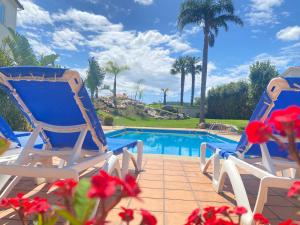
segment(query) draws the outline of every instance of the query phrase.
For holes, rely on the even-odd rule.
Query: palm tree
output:
[[[129,67],[125,65],[126,66],[121,66],[114,62],[110,61],[106,64],[105,70],[108,74],[112,74],[114,77],[113,94],[113,99],[115,108],[117,108],[117,100],[116,96],[117,82],[117,75],[124,71],[129,70]]]
[[[242,19],[234,14],[234,8],[232,0],[186,0],[182,3],[178,19],[178,28],[181,32],[185,26],[189,24],[196,24],[202,27],[204,36],[203,50],[203,54],[201,87],[200,110],[200,123],[205,123],[205,103],[206,85],[207,75],[208,53],[208,47],[214,47],[215,37],[218,35],[219,29],[223,27],[227,32],[228,28],[228,22],[233,22],[239,25],[243,25]]]
[[[59,55],[53,54],[48,55],[44,56],[40,56],[39,60],[38,57],[34,54],[33,50],[25,36],[21,35],[10,28],[8,29],[10,34],[10,35],[3,39],[4,48],[6,48],[7,47],[13,60],[15,65],[24,65],[45,66],[51,66],[55,67],[55,61],[57,60],[58,56]]]
[[[194,96],[195,86],[195,82],[196,74],[200,74],[201,70],[202,70],[202,66],[199,64],[200,60],[198,57],[194,57],[188,56],[187,59],[187,72],[191,74],[192,79],[191,94],[191,106],[193,106],[194,102]]]
[[[175,75],[179,73],[180,73],[181,77],[181,89],[180,100],[180,104],[183,105],[184,89],[185,82],[186,70],[187,62],[186,57],[178,57],[180,58],[176,59],[172,66],[171,71],[170,69],[171,74]]]
[[[86,84],[89,89],[91,93],[91,98],[93,99],[95,98],[93,97],[98,98],[98,92],[99,88],[102,84],[104,79],[105,74],[103,70],[101,68],[96,60],[92,57],[88,62],[89,62],[89,67],[87,73],[87,75]]]
[[[166,102],[167,94],[168,90],[169,92],[169,88],[161,88],[161,90],[163,93],[163,105],[166,105],[167,101]]]

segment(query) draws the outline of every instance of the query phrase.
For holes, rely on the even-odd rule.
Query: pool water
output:
[[[112,138],[117,138],[135,140],[142,140],[144,143],[144,154],[164,154],[168,155],[191,156],[200,156],[200,146],[202,142],[232,143],[236,143],[234,141],[215,135],[209,134],[206,132],[179,131],[169,130],[138,129],[137,129],[124,129],[124,130],[112,132],[107,135]],[[212,153],[209,151],[207,151],[207,157],[209,157]],[[136,152],[136,149],[133,149],[133,152]]]

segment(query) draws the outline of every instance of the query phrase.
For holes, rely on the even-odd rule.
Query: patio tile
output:
[[[159,181],[163,180],[163,175],[151,174],[143,173],[140,178],[142,180],[152,180],[154,181],[161,180]]]
[[[196,201],[192,201],[178,200],[165,199],[165,212],[182,212],[189,213],[193,210],[198,207],[198,205]]]
[[[190,182],[190,184],[193,190],[196,191],[213,191],[213,188],[211,182],[210,184],[208,183],[198,183]]]
[[[184,176],[173,176],[165,175],[164,178],[165,181],[170,181],[183,182],[187,182],[187,178]]]
[[[166,213],[166,223],[164,224],[169,225],[181,225],[185,223],[187,218],[189,215],[189,213]]]
[[[191,187],[190,187],[189,183],[186,182],[182,183],[184,182],[170,181],[165,181],[164,184],[165,189],[168,190],[166,189],[177,190],[187,190],[191,191]]]
[[[164,208],[163,203],[163,199],[145,198],[143,198],[142,201],[136,200],[137,199],[132,199],[129,205],[129,209],[130,208],[138,210],[142,208],[142,209],[146,209],[152,211],[156,211],[163,212]]]
[[[277,216],[282,220],[289,218],[293,218],[297,220],[300,220],[300,216],[296,214],[299,210],[298,208],[292,207],[273,206],[268,208]]]
[[[165,190],[165,198],[168,199],[186,200],[195,200],[195,199],[192,192],[191,191],[181,190]]]
[[[161,181],[144,180],[143,180],[140,180],[139,184],[141,188],[163,188],[163,182]]]
[[[200,200],[202,202],[220,202],[225,203],[229,201],[223,196],[215,192],[210,192],[198,191],[194,191],[196,200]]]
[[[163,170],[161,169],[144,169],[144,173],[150,174],[161,175],[163,174]]]
[[[182,171],[178,170],[175,171],[171,170],[166,170],[165,169],[164,174],[169,176],[173,175],[178,176],[183,176],[186,174]]]
[[[143,188],[141,193],[140,196],[142,198],[146,197],[149,198],[163,198],[163,194],[164,190],[162,189],[147,188]]]

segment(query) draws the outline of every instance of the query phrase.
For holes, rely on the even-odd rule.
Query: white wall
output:
[[[5,7],[5,13],[4,24],[0,23],[0,42],[2,41],[4,37],[5,37],[9,34],[8,33],[7,27],[10,27],[15,30],[16,26],[17,12],[17,6],[14,0],[0,0],[0,1]]]

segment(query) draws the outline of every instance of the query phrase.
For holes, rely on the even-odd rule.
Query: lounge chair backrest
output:
[[[61,68],[33,67],[4,67],[0,69],[0,83],[2,88],[13,98],[17,101],[19,107],[24,113],[34,128],[41,124],[45,124],[55,127],[65,127],[68,132],[60,132],[47,130],[43,130],[42,135],[45,143],[54,148],[74,147],[75,144],[81,132],[75,132],[67,128],[75,127],[86,126],[88,131],[83,144],[83,149],[87,150],[98,151],[99,149],[104,150],[106,145],[106,139],[100,123],[98,119],[92,103],[85,88],[82,80],[77,72]]]
[[[15,143],[19,146],[21,146],[19,139],[18,139],[14,133],[11,128],[5,120],[0,116],[0,136],[2,136],[2,137],[7,139],[11,142]]]
[[[300,106],[300,72],[298,77],[294,75],[293,77],[280,77],[272,79],[269,84],[266,90],[261,97],[250,119],[250,121],[256,120],[265,121],[268,119],[273,111],[286,108],[289,106],[294,105]],[[254,156],[261,156],[261,152],[259,144],[250,144],[247,140],[245,133],[243,133],[239,143],[236,150],[243,154]],[[288,157],[287,151],[282,150],[274,141],[270,141],[266,144],[270,150],[270,155],[274,157]]]

